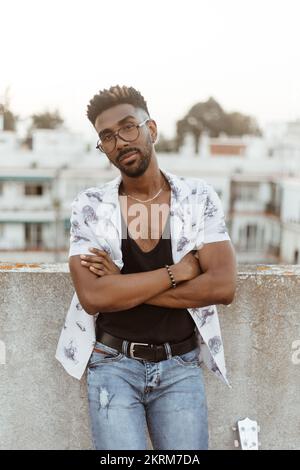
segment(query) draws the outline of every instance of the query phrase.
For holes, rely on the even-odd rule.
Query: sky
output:
[[[50,0],[0,0],[1,25],[0,30],[0,100],[8,86],[12,111],[24,119],[34,113],[58,109],[69,128],[90,138],[96,134],[86,117],[86,104],[100,90],[116,84],[133,86],[141,91],[147,101],[151,116],[157,122],[159,130],[168,138],[175,134],[176,120],[182,118],[194,104],[213,96],[227,112],[238,111],[256,117],[260,125],[273,121],[300,119],[300,0],[126,0]]]

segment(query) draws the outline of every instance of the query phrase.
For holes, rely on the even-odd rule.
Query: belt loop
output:
[[[168,343],[164,343],[165,350],[167,355],[167,359],[173,358],[172,357],[172,353],[169,343],[167,342]]]
[[[125,355],[127,355],[127,351],[129,342],[127,340],[123,340],[122,347],[122,353]]]

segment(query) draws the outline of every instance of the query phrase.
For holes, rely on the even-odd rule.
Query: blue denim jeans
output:
[[[147,450],[147,428],[154,450],[203,450],[208,448],[208,432],[206,399],[202,371],[198,358],[199,352],[199,347],[179,356],[168,355],[168,359],[156,363],[128,357],[124,354],[97,341],[94,346],[106,352],[99,352],[93,351],[88,364],[87,378],[88,394],[91,428],[94,447],[98,450]],[[169,350],[167,342],[165,347]]]

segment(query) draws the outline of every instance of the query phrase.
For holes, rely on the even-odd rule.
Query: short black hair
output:
[[[139,91],[132,87],[122,86],[117,85],[111,87],[108,89],[101,90],[100,92],[91,99],[87,107],[87,117],[94,126],[98,115],[104,111],[116,105],[125,103],[134,105],[134,107],[143,109],[148,115],[150,117],[146,102],[144,98]]]

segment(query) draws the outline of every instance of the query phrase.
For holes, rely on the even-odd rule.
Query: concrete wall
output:
[[[209,372],[205,373],[210,417],[210,449],[232,449],[234,436],[231,428],[237,420],[246,417],[257,420],[261,427],[260,441],[262,449],[300,449],[300,266],[259,266],[240,266],[237,294],[234,303],[229,306],[219,306],[219,310],[229,374],[233,388],[229,389]],[[57,341],[73,291],[67,264],[51,265],[16,265],[0,264],[0,449],[91,449],[85,379],[80,382],[68,375],[54,357]]]

